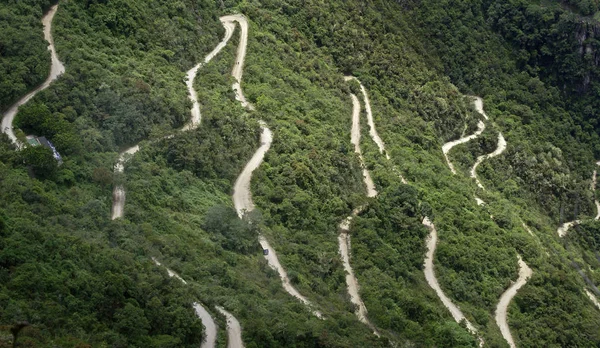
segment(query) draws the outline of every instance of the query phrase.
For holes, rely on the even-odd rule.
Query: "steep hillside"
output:
[[[596,129],[594,68],[587,88],[580,85],[584,60],[573,59],[568,12],[582,21],[597,10],[592,2],[534,4],[524,1],[328,1],[90,1],[59,1],[52,31],[57,53],[66,72],[20,107],[14,123],[16,137],[25,144],[25,133],[48,137],[63,157],[59,166],[47,148],[30,146],[19,151],[7,136],[0,134],[0,347],[11,347],[15,328],[22,326],[17,346],[226,347],[306,347],[596,346],[600,344],[598,228],[595,181],[600,142]],[[0,43],[1,59],[24,66],[0,92],[0,109],[7,107],[46,78],[50,61],[39,23],[49,4],[30,1],[0,5],[0,25],[30,39],[28,48],[19,50],[21,40]],[[16,14],[31,19],[29,27],[14,24]],[[551,34],[557,49],[537,45]],[[568,232],[558,234],[559,226],[573,221]],[[528,15],[542,18],[532,26]],[[118,152],[136,145],[127,155]],[[119,214],[110,213],[116,201]]]

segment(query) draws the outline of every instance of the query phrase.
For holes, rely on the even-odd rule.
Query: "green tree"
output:
[[[22,155],[23,159],[28,166],[32,169],[35,175],[41,178],[52,178],[56,172],[58,168],[57,162],[53,156],[53,153],[51,149],[41,146],[29,146],[22,150]]]

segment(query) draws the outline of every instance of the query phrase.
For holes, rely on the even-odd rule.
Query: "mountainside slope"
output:
[[[516,346],[596,346],[600,342],[598,309],[589,295],[598,296],[598,221],[590,180],[600,145],[591,116],[582,118],[578,114],[590,97],[571,96],[548,75],[523,65],[513,41],[494,22],[494,1],[433,0],[393,2],[328,1],[101,1],[61,2],[52,26],[57,50],[67,72],[19,109],[15,124],[25,132],[49,137],[64,157],[60,167],[41,146],[17,151],[2,133],[0,139],[0,347],[12,345],[11,327],[27,321],[18,342],[41,347],[91,345],[154,347],[200,346],[206,335],[191,303],[200,302],[217,324],[216,347],[229,343],[225,329],[230,319],[218,307],[235,316],[245,347],[290,347],[477,346],[479,336],[486,346],[508,346],[494,316],[502,296],[518,278],[520,287],[506,310],[508,328]],[[198,69],[193,83],[202,116],[200,125],[176,133],[192,116],[185,74],[223,39],[221,15],[243,13],[249,24],[245,62],[236,64],[240,27],[214,59]],[[239,219],[231,196],[238,176],[261,143],[261,119],[273,133],[272,143],[248,184],[255,210]],[[440,287],[476,330],[456,322],[427,281],[423,269],[428,231],[422,221],[434,222],[439,240],[431,261]],[[285,291],[279,276],[265,259],[257,237],[268,239],[293,287],[315,307],[308,308]],[[371,114],[360,114],[362,164],[351,141],[353,103],[348,94],[361,95],[368,92]],[[32,48],[15,55],[44,80],[45,42],[31,41]],[[360,322],[346,284],[344,261],[350,263],[363,307],[368,310],[368,326]],[[111,221],[112,187],[126,186],[127,202],[121,218]],[[0,91],[0,106],[35,87],[36,82],[17,75],[10,78],[28,87]],[[352,226],[346,232],[350,244],[348,261],[339,256],[338,224],[352,214]],[[114,176],[119,150],[138,143],[142,146]],[[29,5],[1,5],[42,18],[33,0]],[[581,220],[562,240],[555,231],[564,221]],[[367,197],[362,172],[368,172],[379,194]],[[526,283],[519,276],[520,254],[533,273]],[[482,96],[485,118],[473,107],[473,94]],[[479,156],[494,153],[476,166],[478,183],[468,175]],[[33,38],[42,34],[40,25],[19,29]],[[186,286],[152,261],[153,257],[185,280]],[[446,151],[443,145],[473,134],[478,134]],[[497,151],[500,132],[506,141],[506,151]],[[376,124],[378,137],[365,136]],[[242,106],[240,89],[252,108]],[[245,77],[232,78],[232,68]],[[349,74],[361,81],[343,81]]]

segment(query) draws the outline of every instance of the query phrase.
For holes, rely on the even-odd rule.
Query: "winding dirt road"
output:
[[[62,62],[58,59],[51,31],[52,31],[52,21],[58,9],[58,5],[54,5],[50,9],[43,17],[42,21],[44,28],[44,38],[49,44],[48,48],[51,52],[51,67],[49,75],[45,81],[39,86],[24,96],[8,109],[3,116],[1,124],[1,129],[20,150],[24,145],[18,140],[13,131],[13,121],[17,113],[19,107],[25,104],[39,92],[49,87],[52,82],[65,72],[65,68]]]
[[[351,94],[353,105],[352,119],[351,138],[351,142],[354,146],[355,153],[357,153],[359,157],[360,162],[363,173],[363,179],[367,189],[367,197],[375,197],[377,194],[374,183],[367,168],[366,167],[360,146],[360,104],[357,97],[353,94]]]
[[[575,221],[566,222],[561,225],[557,230],[557,232],[560,238],[564,237],[568,233],[569,229],[576,225],[580,224],[583,220],[573,220]],[[594,170],[593,173],[591,186],[590,188],[595,196],[595,192],[597,180],[597,170]],[[594,196],[594,202],[597,209],[597,213],[593,220],[600,220],[600,202]],[[600,161],[596,162],[596,166],[600,166]]]
[[[456,146],[467,142],[476,138],[484,132],[485,128],[485,123],[481,119],[478,123],[478,128],[476,132],[468,136],[446,143],[442,146],[442,150],[447,163],[452,173],[456,175],[456,171],[453,165],[449,159],[447,154],[452,148]]]
[[[503,336],[512,348],[516,348],[516,347],[507,322],[507,312],[508,306],[513,298],[521,287],[526,284],[527,280],[532,276],[532,271],[525,263],[519,254],[518,261],[520,267],[518,280],[510,286],[502,295],[496,309],[495,320],[500,329]]]
[[[371,107],[370,102],[367,91],[363,84],[356,77],[352,76],[345,76],[344,79],[346,81],[354,80],[358,82],[360,86],[361,91],[365,105],[365,110],[367,115],[367,119],[369,127],[369,133],[371,137],[378,147],[381,154],[385,154],[387,160],[390,161],[391,159],[385,148],[385,144],[377,132],[375,125]],[[393,165],[393,170],[398,176],[401,180],[403,184],[407,184],[407,181],[397,168]],[[353,113],[355,109],[354,106],[354,98],[357,97],[353,95]],[[366,186],[369,187],[369,184]],[[358,111],[360,112],[360,108]],[[358,155],[362,156],[361,154]]]
[[[433,223],[428,217],[425,217],[422,222],[430,231],[427,241],[427,252],[424,264],[424,271],[427,282],[436,293],[444,305],[451,313],[454,319],[459,323],[464,319],[470,332],[477,337],[480,348],[485,343],[474,326],[469,322],[457,306],[445,295],[438,282],[434,271],[433,260],[435,251],[437,244],[437,232]],[[357,315],[359,319],[374,329],[377,335],[377,332],[366,317],[366,310],[362,301],[358,295],[358,286],[349,263],[349,257],[350,244],[348,232],[352,218],[359,212],[355,211],[353,214],[342,222],[339,227],[342,232],[339,237],[340,249],[344,259],[344,264],[348,273],[347,280],[350,296],[354,298],[352,302],[358,306]],[[359,83],[364,97],[371,137],[378,146],[381,153],[385,153],[388,160],[391,160],[385,149],[384,143],[379,136],[376,131],[366,90],[362,84],[354,77],[346,75],[345,80],[356,79]],[[364,163],[358,144],[360,137],[359,119],[360,109],[360,105],[356,96],[351,95],[353,100],[353,114],[352,143],[355,144],[355,151],[358,153],[362,163]],[[472,135],[444,145],[443,150],[445,156],[451,170],[455,173],[454,168],[448,159],[447,152],[453,147],[475,138],[481,134],[485,128],[485,124],[480,120],[478,126],[478,131]],[[373,185],[371,191],[369,188],[372,182],[368,173],[364,177],[368,193],[374,196],[377,194]],[[408,183],[395,167],[394,169],[404,184]],[[478,108],[477,101],[481,102],[481,99],[476,99],[476,108]],[[347,269],[346,267],[346,258],[348,259]],[[482,114],[486,119],[488,115]],[[364,309],[361,312],[361,304]]]
[[[226,45],[232,36],[236,25],[230,19],[231,16],[225,16],[220,18],[225,30],[224,38],[219,43],[204,59],[204,60],[186,72],[186,85],[188,89],[188,96],[193,104],[191,111],[191,116],[190,121],[183,126],[181,131],[193,130],[199,126],[201,122],[201,117],[200,106],[197,98],[197,94],[193,86],[195,78],[199,69],[214,58]],[[112,220],[123,217],[126,193],[123,185],[117,185],[113,190],[113,203],[111,216]],[[114,168],[114,173],[123,173],[124,166],[129,157],[134,155],[140,149],[139,145],[135,145],[119,153],[119,158]],[[170,135],[165,138],[171,138],[175,135]]]
[[[114,187],[113,192],[113,202],[111,219],[114,220],[118,218],[122,218],[124,213],[125,195],[125,190],[123,185],[119,184]],[[124,170],[124,166],[127,160],[137,152],[139,151],[140,147],[136,145],[126,149],[120,153],[119,158],[117,162],[114,167],[114,173],[122,173]]]
[[[193,104],[191,111],[191,120],[181,129],[184,131],[195,129],[201,124],[201,113],[196,90],[194,88],[194,81],[199,69],[214,58],[226,45],[232,36],[236,25],[230,21],[226,21],[224,20],[227,16],[219,18],[221,21],[225,29],[225,36],[221,41],[204,59],[204,61],[199,63],[188,71],[186,74],[186,84],[188,89],[189,97]]]
[[[356,306],[356,315],[359,320],[371,328],[376,336],[381,337],[375,326],[368,320],[366,307],[360,296],[358,281],[353,271],[350,261],[351,240],[349,232],[352,219],[364,209],[364,206],[356,209],[345,219],[339,225],[339,233],[338,238],[339,250],[346,273],[346,283],[351,302]],[[360,145],[360,103],[356,95],[351,93],[350,96],[353,104],[351,134],[351,142],[354,146],[354,151],[358,155],[363,173],[363,178],[367,191],[367,197],[374,197],[378,194],[375,188],[375,185],[365,164]],[[366,90],[360,81],[352,76],[345,76],[344,81],[355,80],[360,84],[370,129],[370,134],[374,142],[378,145],[380,153],[385,153],[388,160],[390,159],[385,150],[384,144],[376,131],[371,111],[370,104]]]
[[[587,289],[584,289],[585,292],[588,297],[595,305],[599,310],[600,308],[600,303],[596,297],[595,298],[594,294]]]
[[[251,212],[255,207],[251,195],[250,184],[253,171],[259,167],[271,145],[273,139],[272,133],[264,121],[260,121],[261,131],[261,144],[236,180],[234,186],[232,199],[239,217],[241,218],[247,213]],[[243,106],[249,110],[254,110],[254,107],[246,99],[241,88],[241,82],[248,38],[248,23],[246,19],[243,15],[228,15],[220,18],[223,23],[239,23],[241,28],[240,41],[233,69],[232,74],[236,81],[232,86],[236,94],[236,98]],[[293,287],[285,270],[281,265],[278,259],[276,252],[263,235],[259,235],[259,243],[264,250],[268,250],[268,254],[264,256],[270,267],[278,272],[284,288],[289,294],[298,299],[308,307],[315,316],[322,319],[323,317],[321,313],[313,308],[313,304]]]
[[[244,346],[241,335],[241,328],[240,324],[236,318],[222,307],[216,306],[215,308],[223,315],[226,317],[227,324],[228,340],[228,348],[244,348]]]
[[[465,320],[468,330],[478,338],[480,346],[483,346],[483,340],[479,335],[476,328],[471,323],[464,315],[460,309],[445,295],[439,284],[435,275],[433,262],[438,238],[436,229],[433,223],[426,216],[421,223],[429,229],[430,233],[427,239],[427,251],[424,266],[424,271],[426,279],[431,288],[434,290],[447,309],[449,310],[455,321],[459,323],[463,320]]]
[[[349,296],[350,294],[351,301],[356,307],[356,311],[355,313],[360,321],[370,327],[373,331],[375,335],[379,337],[380,335],[378,331],[372,323],[368,320],[366,307],[360,296],[358,281],[354,274],[353,270],[350,264],[350,256],[351,244],[349,232],[351,221],[358,212],[360,210],[355,210],[352,215],[345,219],[339,226],[340,232],[338,236],[339,248],[346,274],[346,280]]]
[[[200,318],[205,328],[205,337],[202,344],[201,343],[201,348],[214,348],[215,346],[217,334],[217,327],[212,317],[208,311],[198,302],[194,302],[192,305],[198,318]],[[159,267],[164,267],[167,271],[169,276],[177,279],[183,283],[183,284],[187,285],[188,283],[175,272],[168,268],[162,265],[156,258],[152,257],[152,261]]]
[[[476,172],[477,168],[484,160],[492,158],[498,156],[504,152],[507,146],[507,143],[502,134],[503,133],[499,133],[497,147],[495,151],[489,154],[483,155],[478,157],[475,163],[470,172],[470,176],[475,179],[476,183],[481,189],[485,190],[485,188],[480,181],[477,176]]]

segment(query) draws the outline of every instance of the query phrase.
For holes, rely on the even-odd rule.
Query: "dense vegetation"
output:
[[[592,191],[588,190],[595,156],[600,156],[593,81],[582,96],[576,94],[584,72],[595,71],[578,58],[571,25],[598,10],[594,0],[537,5],[524,1],[423,0],[418,2],[300,1],[61,1],[53,28],[58,53],[67,72],[20,110],[16,124],[25,131],[49,137],[64,155],[64,163],[58,167],[47,150],[33,147],[17,153],[3,134],[0,143],[0,347],[9,346],[11,327],[27,321],[18,341],[24,346],[116,346],[160,347],[199,346],[203,328],[190,303],[201,301],[223,328],[226,322],[213,308],[221,304],[241,321],[246,347],[376,347],[395,342],[401,346],[438,347],[476,346],[476,339],[455,322],[426,282],[422,271],[427,231],[420,222],[427,214],[436,224],[440,237],[434,264],[441,284],[491,346],[507,346],[492,317],[499,297],[517,276],[517,252],[534,269],[534,275],[509,308],[509,323],[519,346],[596,346],[600,341],[598,312],[581,290],[598,285],[598,223],[588,221],[559,242],[555,226],[564,221],[595,216]],[[1,63],[23,65],[0,81],[0,110],[44,79],[49,66],[39,19],[49,3],[31,0],[0,4],[0,25],[15,32],[0,42]],[[257,110],[249,113],[235,100],[230,73],[238,41],[238,32],[215,60],[200,69],[195,85],[201,103],[202,121],[200,128],[167,138],[188,119],[190,106],[183,80],[185,71],[203,59],[224,33],[217,16],[232,12],[243,12],[250,20],[250,35],[242,88]],[[351,84],[342,81],[343,74],[356,75],[369,91],[378,128],[392,159],[388,162],[369,138],[365,121],[361,146],[380,195],[366,200],[359,163],[350,143]],[[358,206],[367,206],[352,224],[352,262],[370,318],[384,335],[379,339],[353,315],[337,244],[337,224]],[[258,144],[258,119],[264,120],[274,133],[273,145],[251,183],[257,210],[241,221],[234,212],[230,197],[233,183]],[[268,237],[295,286],[323,312],[327,320],[316,319],[303,305],[283,291],[278,276],[266,264],[255,238],[259,232]],[[449,155],[460,173],[452,176],[441,154],[441,144],[473,132],[481,116],[473,110],[468,94],[483,95],[490,119],[481,138],[455,148]],[[467,174],[477,156],[494,151],[500,131],[509,143],[506,153],[482,164],[477,172],[489,191],[480,191]],[[110,221],[111,190],[114,183],[123,183],[127,189],[126,218]],[[118,149],[141,141],[142,150],[127,162],[124,174],[112,177]],[[190,282],[185,287],[151,262],[154,256]],[[397,167],[410,183],[403,186],[392,168]],[[220,329],[218,344],[225,347],[227,337]],[[534,229],[531,236],[522,228],[521,219]],[[488,203],[482,207],[474,202],[475,193]],[[15,25],[19,14],[28,25]]]
[[[48,74],[50,66],[50,54],[47,50],[47,44],[44,40],[43,27],[40,20],[43,12],[49,8],[51,0],[31,0],[27,1],[3,1],[0,5],[0,29],[1,35],[0,42],[0,111],[4,112],[12,103],[32,89],[43,82]]]

